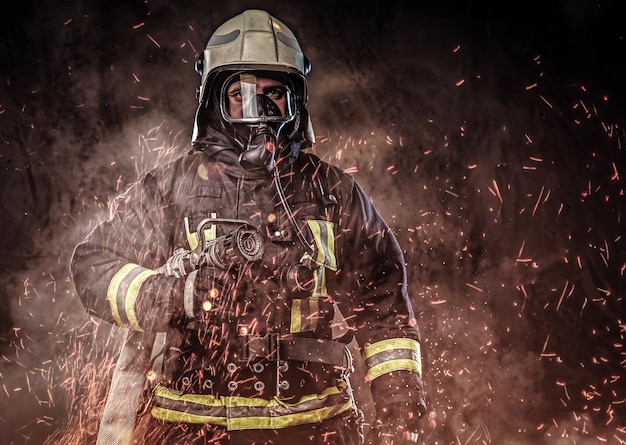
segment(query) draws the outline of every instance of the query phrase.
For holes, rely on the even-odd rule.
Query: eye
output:
[[[264,89],[264,94],[273,100],[279,100],[283,98],[285,94],[286,90],[285,87],[276,85],[277,86],[271,86]]]
[[[241,83],[237,81],[229,85],[226,91],[227,97],[228,95],[229,100],[234,101],[240,101],[242,100],[241,91]]]
[[[227,93],[229,98],[231,98],[237,100],[241,100],[241,89],[237,88],[233,88],[233,89],[228,91]]]

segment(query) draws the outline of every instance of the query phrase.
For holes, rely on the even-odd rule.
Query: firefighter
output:
[[[305,150],[315,144],[311,122],[305,106],[308,97],[306,77],[311,67],[291,29],[264,11],[248,10],[218,26],[195,66],[201,77],[190,153],[170,164],[149,173],[112,202],[109,219],[100,223],[74,251],[71,267],[76,289],[88,312],[127,330],[127,337],[112,381],[97,442],[104,444],[294,444],[297,440],[318,444],[397,444],[417,442],[420,419],[425,411],[421,373],[420,336],[408,297],[404,257],[392,232],[354,179]],[[346,345],[356,338],[375,403],[376,419],[363,438],[363,418],[351,390],[352,357]],[[342,331],[335,328],[341,319],[349,327]]]

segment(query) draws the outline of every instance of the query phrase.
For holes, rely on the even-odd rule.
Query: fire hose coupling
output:
[[[245,221],[239,220],[225,220],[214,218],[207,218],[199,223],[197,233],[201,241],[196,250],[177,249],[163,266],[156,269],[157,273],[179,278],[187,276],[193,271],[203,266],[218,268],[224,270],[250,262],[256,262],[263,257],[265,250],[265,240],[259,230]],[[226,235],[210,239],[206,238],[207,227],[217,223],[235,224],[236,228]]]
[[[202,253],[199,256],[199,262],[198,267],[204,266],[215,267],[226,270],[232,265],[239,265],[260,260],[265,252],[265,241],[260,232],[255,228],[247,224],[238,227],[232,232],[226,235],[213,239],[204,241]]]
[[[315,283],[313,271],[309,266],[301,263],[283,266],[280,275],[281,283],[285,285],[287,289],[291,290],[293,292],[309,292],[313,290]]]

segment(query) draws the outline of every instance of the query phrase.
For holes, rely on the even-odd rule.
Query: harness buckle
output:
[[[279,334],[275,333],[270,333],[263,336],[261,336],[250,334],[244,334],[239,336],[239,362],[253,362],[259,359],[264,359],[272,361],[280,361]]]

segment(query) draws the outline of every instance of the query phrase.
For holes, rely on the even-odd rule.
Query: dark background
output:
[[[67,273],[72,248],[106,212],[107,203],[144,172],[188,150],[199,76],[192,70],[194,60],[217,25],[246,8],[261,7],[283,20],[295,32],[312,63],[310,108],[318,140],[315,153],[354,174],[391,225],[406,252],[411,296],[423,333],[424,370],[430,410],[421,439],[427,444],[567,444],[626,443],[626,347],[624,197],[626,15],[620,1],[552,0],[522,2],[477,2],[347,1],[162,1],[22,0],[4,5],[0,26],[0,179],[2,211],[0,222],[0,442],[10,444],[91,443],[121,338],[119,330],[87,318]],[[365,412],[371,417],[370,397],[356,377]]]

